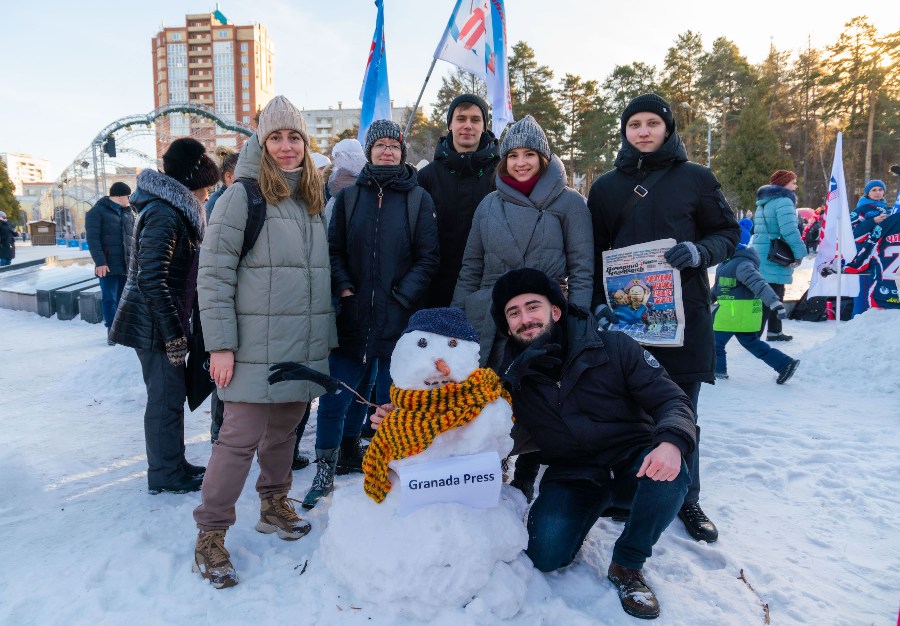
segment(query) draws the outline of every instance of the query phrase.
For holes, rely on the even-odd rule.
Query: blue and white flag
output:
[[[498,138],[506,126],[513,120],[506,51],[506,24],[503,0],[457,0],[442,38],[434,54],[435,58],[447,61],[486,81],[488,98],[492,109],[492,130]]]
[[[359,126],[358,139],[361,144],[365,145],[366,132],[373,121],[381,119],[391,120],[391,110],[386,52],[384,32],[384,17],[383,0],[374,0],[377,8],[377,20],[360,95],[362,103],[362,108]]]
[[[850,220],[842,156],[842,132],[837,135],[833,165],[826,202],[826,210],[824,216],[824,236],[818,247],[817,254],[813,266],[808,297],[825,296],[856,296],[859,290],[858,276],[840,274],[841,266],[853,259],[856,254],[856,246]],[[832,267],[839,272],[826,277],[820,275],[821,269],[826,266]]]

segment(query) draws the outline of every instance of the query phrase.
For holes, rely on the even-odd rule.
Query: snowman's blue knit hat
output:
[[[419,310],[411,316],[404,334],[415,331],[423,331],[461,340],[477,342],[478,338],[477,333],[473,326],[469,324],[462,309],[454,307],[445,307]]]

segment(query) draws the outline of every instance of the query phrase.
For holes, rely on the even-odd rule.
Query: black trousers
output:
[[[760,330],[760,336],[768,323],[768,333],[773,334],[777,334],[782,332],[782,320],[777,317],[777,314],[763,304],[762,317],[762,324]],[[779,284],[769,283],[769,285],[777,295],[780,301],[784,302],[785,284]]]
[[[153,488],[171,485],[184,478],[182,463],[184,456],[184,409],[186,394],[184,366],[175,367],[171,365],[165,352],[161,350],[145,350],[135,349],[142,366],[143,376],[147,391],[147,403],[144,416],[145,443],[148,466],[148,487]]]

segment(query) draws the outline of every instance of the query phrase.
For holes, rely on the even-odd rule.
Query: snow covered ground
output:
[[[196,532],[191,515],[200,494],[150,496],[146,490],[142,417],[145,398],[138,360],[130,348],[106,346],[102,325],[42,318],[26,312],[0,310],[0,555],[0,624],[230,624],[281,621],[326,624],[414,624],[411,615],[374,597],[352,596],[330,574],[319,549],[332,498],[307,515],[314,531],[296,543],[255,532],[259,502],[253,489],[255,467],[238,503],[238,521],[226,538],[241,581],[236,588],[216,591],[190,571]],[[720,540],[711,546],[691,541],[678,520],[665,532],[644,572],[663,606],[659,624],[753,625],[765,623],[765,604],[773,624],[891,624],[896,620],[900,593],[900,450],[897,433],[900,312],[871,311],[835,330],[834,323],[785,322],[795,341],[777,346],[803,361],[795,377],[786,386],[775,385],[775,373],[732,342],[729,346],[729,380],[704,388],[701,395],[703,507],[720,528]],[[621,524],[601,518],[572,567],[546,576],[551,596],[534,593],[511,624],[636,624],[624,613],[605,573]],[[188,460],[204,465],[210,450],[208,405],[186,416]],[[429,622],[434,626],[480,623],[477,615],[449,607]],[[333,499],[362,488],[362,477],[339,477]],[[296,472],[293,497],[302,497],[311,482],[313,469]],[[353,540],[362,552],[378,542],[377,527]],[[315,419],[302,442],[305,452],[313,453]]]

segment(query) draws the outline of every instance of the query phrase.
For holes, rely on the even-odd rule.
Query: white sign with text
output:
[[[398,469],[395,484],[400,484],[400,514],[407,515],[425,506],[438,503],[458,503],[474,508],[492,508],[498,505],[502,478],[502,473],[499,455],[495,451],[478,454],[452,457],[415,464],[401,465]]]

